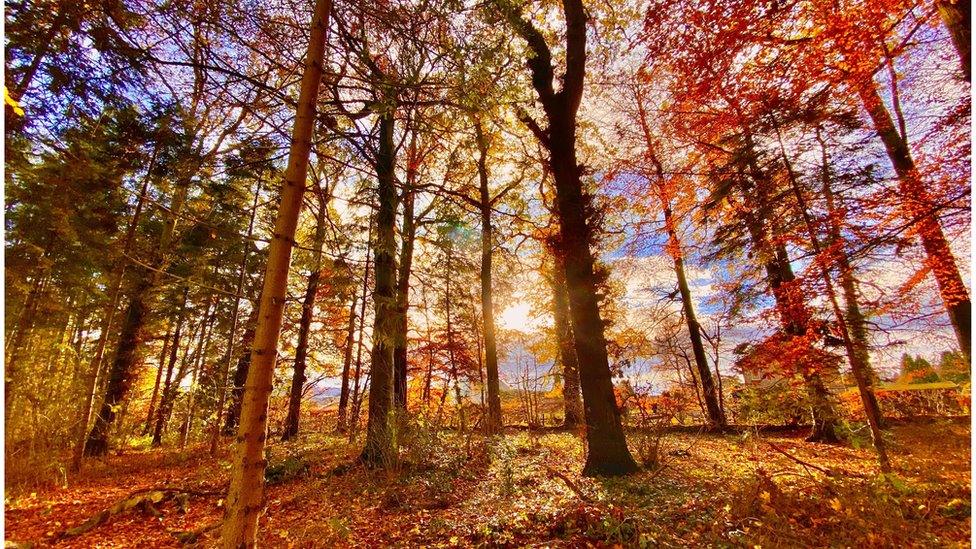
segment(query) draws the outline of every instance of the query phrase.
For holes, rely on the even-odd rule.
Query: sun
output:
[[[496,320],[500,328],[511,330],[516,330],[526,332],[534,330],[538,328],[540,324],[538,317],[533,316],[530,304],[523,302],[517,302],[510,305],[498,316]]]

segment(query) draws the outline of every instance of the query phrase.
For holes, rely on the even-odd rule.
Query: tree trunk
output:
[[[120,332],[117,350],[109,372],[109,379],[101,408],[82,451],[82,455],[99,456],[107,453],[109,429],[116,416],[116,410],[126,398],[132,382],[132,372],[139,359],[139,353],[143,337],[143,332],[149,310],[147,302],[153,289],[159,284],[160,277],[168,262],[166,255],[170,248],[179,216],[187,197],[189,181],[178,183],[160,239],[149,268],[142,268],[139,273],[140,277],[131,294],[125,321]]]
[[[168,354],[171,333],[168,327],[167,331],[163,339],[163,345],[157,368],[157,374],[155,380],[154,387],[149,406],[146,421],[142,432],[142,436],[148,435],[152,428],[152,421],[155,416],[155,409],[159,395],[162,374],[165,369],[166,358]]]
[[[584,421],[580,387],[579,366],[572,332],[569,320],[569,306],[564,267],[558,258],[554,256],[552,273],[553,309],[554,326],[563,378],[563,395],[564,419],[563,426],[569,429],[577,429]]]
[[[360,309],[353,389],[351,403],[350,424],[343,423],[343,427],[348,428],[351,437],[355,435],[359,425],[360,387],[362,364],[362,355],[364,344],[364,335],[368,285],[369,281],[372,239],[372,225],[370,225],[367,241],[367,251],[365,261],[365,267],[363,279],[362,294],[360,301]]]
[[[566,271],[572,329],[576,346],[587,427],[587,454],[583,474],[588,475],[620,475],[635,472],[638,468],[627,447],[614,394],[604,332],[605,327],[600,314],[592,250],[591,229],[588,225],[589,198],[584,194],[581,179],[581,169],[576,158],[576,116],[582,97],[585,71],[587,15],[581,0],[562,0],[566,24],[566,70],[562,79],[563,87],[557,94],[554,90],[552,56],[543,35],[512,6],[501,1],[495,2],[514,29],[525,39],[531,51],[528,64],[532,74],[532,82],[542,104],[549,124],[547,130],[542,130],[533,122],[531,127],[548,151],[556,192],[557,211],[561,229],[560,247]]]
[[[663,204],[666,227],[670,244],[666,248],[672,257],[685,319],[690,339],[699,381],[702,387],[702,395],[707,413],[708,419],[712,426],[720,429],[725,427],[726,421],[723,410],[720,404],[717,388],[713,379],[706,355],[698,321],[685,272],[681,246],[673,220],[670,204]]]
[[[713,427],[725,428],[726,420],[718,392],[710,370],[692,298],[685,273],[682,248],[672,210],[672,199],[667,187],[666,177],[661,163],[657,156],[652,136],[647,121],[646,113],[640,92],[636,91],[635,96],[640,124],[645,141],[646,155],[654,167],[657,193],[664,216],[665,227],[668,238],[666,250],[673,260],[682,307],[690,339],[707,412],[707,419]]]
[[[817,138],[821,146],[823,193],[827,204],[829,245],[840,247],[835,253],[847,310],[845,315],[840,309],[827,264],[820,263],[823,278],[840,328],[848,358],[861,397],[864,410],[872,435],[872,441],[878,455],[882,473],[892,472],[882,431],[883,417],[874,389],[876,376],[870,364],[864,318],[859,308],[855,276],[848,257],[842,234],[842,221],[834,201],[826,145],[817,129]],[[811,241],[818,256],[823,253],[804,199],[780,138],[780,145],[789,173],[792,186],[807,225]]]
[[[251,352],[244,352],[239,358],[231,382],[230,399],[223,427],[223,435],[232,437],[236,432],[239,424],[245,386],[251,362]],[[259,311],[259,307],[255,306],[251,311],[248,321],[239,346],[242,349],[250,349],[254,342]]]
[[[270,246],[251,360],[241,414],[241,423],[232,459],[231,479],[226,502],[226,510],[221,532],[221,546],[230,549],[256,546],[257,525],[264,498],[265,447],[268,407],[287,288],[287,281],[296,229],[302,205],[316,116],[316,104],[322,73],[328,19],[331,9],[331,0],[316,0],[288,160],[280,205]]]
[[[170,351],[170,355],[154,427],[151,447],[160,447],[162,440],[162,434],[172,408],[175,390],[174,384],[178,384],[183,375],[179,375],[173,380],[174,369],[180,344],[183,324],[186,316],[186,307],[188,288],[184,288],[183,300],[178,317]],[[186,363],[190,342],[188,344],[183,356],[183,363]],[[191,343],[193,338],[191,333],[190,341]]]
[[[746,163],[753,181],[755,194],[744,185],[739,185],[744,201],[743,220],[758,256],[765,258],[763,262],[767,283],[775,301],[777,313],[784,333],[791,337],[799,337],[806,334],[811,313],[805,302],[805,298],[796,286],[797,283],[784,242],[772,244],[767,234],[767,220],[763,218],[757,205],[769,202],[767,191],[768,180],[756,161],[756,150],[751,131],[746,125],[742,126],[746,152]],[[819,372],[799,372],[804,379],[812,413],[812,431],[806,440],[831,443],[839,441],[836,430],[837,419],[830,395]]]
[[[236,336],[239,318],[241,297],[247,269],[247,264],[262,185],[262,179],[258,178],[254,192],[248,227],[243,249],[231,316],[231,323],[226,354],[222,364],[217,382],[218,400],[212,428],[209,453],[213,456],[217,451],[221,430],[221,420],[227,396],[227,385],[229,370],[234,357]],[[228,413],[227,421],[223,427],[225,434],[232,435],[239,417],[239,405],[235,414]],[[241,347],[246,349],[253,337],[253,330],[249,337],[246,333]],[[256,321],[257,306],[252,309],[253,318],[248,323],[249,329]],[[238,387],[236,374],[232,391]],[[240,380],[241,391],[247,373]],[[249,358],[249,352],[243,355]]]
[[[958,55],[962,71],[967,82],[971,82],[971,9],[970,0],[937,0],[936,4],[941,18],[951,38]]]
[[[403,217],[401,231],[401,247],[396,296],[397,308],[397,331],[393,350],[394,370],[394,404],[398,412],[407,412],[407,357],[409,295],[411,271],[416,228],[414,216],[414,191],[408,187],[404,192]],[[414,177],[408,172],[407,185],[412,185]],[[413,165],[412,161],[407,163]]]
[[[196,396],[200,371],[205,363],[206,353],[209,348],[216,316],[218,301],[214,299],[212,310],[208,310],[195,354],[195,358],[187,402],[187,414],[180,430],[180,440],[179,444],[180,450],[184,449],[191,431],[195,414]]]
[[[350,385],[350,373],[352,362],[352,351],[355,341],[356,310],[357,300],[357,295],[353,293],[349,311],[349,317],[346,341],[344,350],[343,367],[341,377],[341,384],[337,415],[337,424],[336,428],[337,432],[342,433],[346,431],[346,418],[348,406]]]
[[[476,118],[475,122],[476,142],[479,152],[477,163],[479,178],[479,200],[482,230],[481,241],[481,296],[482,328],[484,341],[487,384],[488,414],[486,424],[487,434],[498,433],[502,428],[502,423],[497,348],[495,332],[492,284],[493,229],[491,218],[492,201],[489,193],[487,160],[488,154],[488,143],[480,119]]]
[[[377,234],[374,248],[375,282],[373,294],[374,309],[373,346],[370,364],[371,387],[369,392],[368,417],[365,444],[361,457],[366,465],[374,467],[390,467],[395,459],[397,444],[393,422],[393,349],[397,331],[395,278],[396,268],[394,255],[395,245],[396,196],[395,179],[394,112],[390,110],[381,114],[379,125],[379,144],[376,162],[378,186],[378,210],[376,220]]]
[[[152,155],[134,211],[127,228],[122,251],[123,260],[113,267],[110,300],[103,313],[103,320],[93,358],[89,367],[90,375],[81,414],[82,423],[74,450],[72,465],[73,470],[80,470],[88,434],[88,429],[104,362],[104,354],[119,306],[128,256],[134,241],[136,232],[148,194],[151,174],[156,165],[158,147],[154,147]],[[151,420],[147,419],[144,435],[148,434]],[[152,416],[152,402],[149,411]],[[156,396],[156,389],[154,389],[154,401]],[[160,373],[163,368],[160,362]],[[157,390],[159,376],[157,374]]]
[[[856,86],[862,102],[872,121],[875,129],[882,141],[899,180],[899,191],[905,218],[918,233],[927,257],[927,266],[931,269],[938,286],[942,300],[954,329],[959,347],[967,359],[971,360],[971,304],[969,292],[962,279],[954,256],[944,235],[938,216],[938,209],[925,187],[917,170],[908,145],[896,128],[889,112],[883,103],[873,79],[867,78]]]
[[[322,248],[324,244],[326,219],[328,202],[327,197],[320,197],[319,210],[317,214],[312,263],[312,271],[309,276],[306,290],[303,301],[295,358],[293,376],[289,396],[288,412],[286,418],[281,439],[286,441],[298,435],[302,396],[307,378],[306,374],[309,333],[314,311],[316,296],[321,276]]]

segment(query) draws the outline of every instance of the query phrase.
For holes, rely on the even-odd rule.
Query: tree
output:
[[[919,384],[924,383],[931,383],[940,381],[940,375],[931,364],[925,358],[918,356],[914,357],[906,353],[901,356],[900,367],[900,371],[898,379],[899,383]]]
[[[494,4],[511,27],[530,47],[528,62],[532,75],[532,83],[549,125],[545,130],[525,114],[523,118],[549,152],[549,163],[555,183],[560,224],[560,251],[565,265],[573,333],[576,346],[587,427],[587,456],[583,471],[588,475],[620,475],[636,472],[637,466],[627,447],[613,391],[603,325],[600,314],[587,219],[588,200],[581,182],[581,168],[576,161],[576,115],[582,97],[586,57],[586,15],[581,0],[564,0],[562,4],[566,25],[566,67],[561,91],[555,92],[553,57],[543,34],[521,14],[520,9],[504,0],[499,0]]]
[[[232,462],[231,480],[226,501],[225,517],[221,531],[221,546],[228,548],[256,546],[257,523],[263,497],[265,461],[264,456],[268,404],[277,352],[289,268],[294,238],[306,184],[307,166],[311,150],[319,86],[321,81],[327,26],[332,6],[331,0],[317,0],[311,23],[311,31],[306,56],[281,202],[270,247],[255,336],[241,416],[241,424]]]

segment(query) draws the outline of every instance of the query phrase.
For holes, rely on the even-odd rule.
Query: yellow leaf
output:
[[[834,498],[830,500],[830,504],[832,508],[836,511],[840,512],[843,506],[839,499],[835,498]]]
[[[771,500],[771,496],[769,492],[768,491],[765,491],[761,492],[760,497],[763,501],[764,503],[769,504]]]
[[[15,113],[19,116],[24,116],[24,112],[19,103],[14,99],[10,95],[5,85],[4,90],[4,101],[6,105],[10,106]]]

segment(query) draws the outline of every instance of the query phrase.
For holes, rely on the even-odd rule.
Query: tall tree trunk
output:
[[[103,320],[95,350],[89,369],[89,380],[80,416],[82,421],[72,459],[72,469],[79,470],[81,467],[99,379],[101,378],[104,361],[104,354],[119,306],[126,267],[128,262],[127,257],[130,253],[148,194],[150,176],[156,165],[158,147],[154,147],[152,155],[134,211],[127,228],[123,244],[122,259],[112,268],[110,300],[103,313]],[[147,419],[146,429],[143,435],[148,434],[150,420]],[[160,363],[160,372],[163,364]],[[154,400],[156,395],[154,388]]]
[[[132,381],[132,372],[138,360],[152,291],[159,283],[161,274],[168,263],[167,254],[173,239],[178,218],[186,200],[190,182],[186,180],[177,184],[173,199],[153,258],[150,262],[150,267],[140,269],[140,279],[135,285],[130,297],[126,318],[121,330],[116,354],[111,366],[102,404],[82,451],[83,455],[97,456],[104,455],[108,449],[109,429],[116,416],[116,410],[127,397]]]
[[[316,218],[316,226],[314,238],[314,248],[312,262],[312,271],[309,276],[302,307],[292,380],[289,396],[288,410],[281,439],[285,442],[298,434],[302,398],[306,380],[307,356],[309,335],[321,274],[322,247],[324,243],[328,199],[323,196],[319,196],[320,203]]]
[[[563,426],[569,429],[575,429],[584,423],[583,407],[580,390],[579,368],[575,345],[569,319],[569,300],[566,286],[565,269],[561,261],[554,256],[551,282],[553,294],[553,314],[556,339],[559,350],[559,359],[562,367],[563,381],[563,397],[564,419]]]
[[[344,421],[342,426],[350,430],[350,437],[354,436],[359,426],[360,385],[362,365],[362,355],[364,344],[365,319],[370,268],[372,239],[372,225],[370,225],[367,241],[367,248],[363,278],[362,295],[360,301],[360,307],[359,320],[353,389],[352,393],[350,421],[347,425]]]
[[[911,154],[909,145],[896,128],[889,112],[878,93],[877,86],[872,78],[866,78],[856,84],[859,96],[873,123],[875,129],[883,143],[898,178],[901,204],[906,220],[911,223],[921,239],[927,259],[927,266],[931,269],[938,286],[942,300],[954,329],[959,347],[967,359],[971,360],[971,304],[969,292],[962,279],[954,256],[944,235],[938,216],[938,209],[922,181]]]
[[[408,173],[407,182],[408,188],[404,190],[400,259],[396,293],[397,311],[397,331],[393,349],[394,371],[394,404],[398,412],[407,412],[407,357],[409,294],[412,262],[416,229],[414,207],[414,192],[409,186],[414,183],[415,176]],[[413,150],[408,165],[413,166]],[[415,148],[415,144],[411,142],[411,148]]]
[[[254,191],[247,232],[242,253],[231,316],[231,321],[226,354],[217,380],[218,400],[212,427],[209,452],[213,456],[217,451],[221,430],[221,420],[228,392],[227,384],[230,367],[233,361],[242,294],[247,268],[247,264],[262,185],[262,181],[259,177]],[[240,409],[238,404],[237,413],[233,414],[228,413],[226,422],[223,427],[223,433],[232,435],[237,424]],[[246,349],[253,339],[253,331],[249,331],[245,335],[241,348]],[[248,322],[248,331],[256,322],[257,307],[253,307],[252,312],[253,319]],[[241,392],[246,378],[246,373],[240,379]],[[236,375],[231,390],[236,390],[238,386]],[[250,353],[246,352],[243,356],[250,357]],[[239,397],[236,402],[241,402]]]
[[[214,298],[213,309],[206,314],[196,352],[187,402],[187,414],[180,430],[180,439],[179,446],[181,450],[185,447],[192,428],[195,411],[197,390],[200,371],[205,363],[206,354],[209,347],[217,311],[218,301]],[[216,275],[216,265],[214,271]]]
[[[855,275],[848,257],[842,233],[842,219],[835,203],[832,189],[827,148],[817,128],[817,138],[821,146],[822,162],[821,172],[823,191],[827,207],[828,221],[827,227],[830,240],[828,246],[837,247],[835,255],[846,306],[846,315],[841,311],[826,263],[821,263],[822,274],[839,324],[848,358],[859,392],[872,435],[873,444],[877,452],[882,472],[887,473],[892,471],[883,434],[883,415],[873,387],[878,378],[871,366],[867,345],[867,335],[864,317],[859,308]],[[819,243],[795,176],[783,148],[783,155],[789,169],[791,182],[806,223],[816,253],[820,256],[824,251]]]
[[[591,229],[588,224],[589,199],[583,192],[580,167],[576,158],[576,116],[583,93],[586,53],[586,12],[581,0],[562,0],[563,11],[566,22],[566,66],[562,89],[555,93],[552,56],[543,34],[521,15],[513,5],[497,0],[496,6],[505,16],[513,28],[527,43],[531,51],[528,64],[532,74],[532,82],[542,104],[549,124],[544,131],[533,120],[528,123],[547,150],[555,183],[557,209],[561,230],[560,246],[566,270],[572,328],[576,345],[587,430],[587,456],[583,471],[584,475],[620,475],[635,472],[638,468],[628,449],[615,399],[607,352],[603,321],[600,314],[594,265]]]
[[[176,379],[173,379],[174,369],[180,345],[183,324],[185,320],[188,288],[184,288],[183,300],[178,317],[171,347],[169,360],[154,426],[152,442],[152,447],[159,447],[162,442],[162,434],[171,411],[176,389],[173,384],[178,385],[182,378],[183,368],[181,367]],[[192,333],[183,356],[183,362],[185,365],[189,352],[189,347],[192,342],[193,335]]]
[[[479,200],[482,232],[481,239],[481,299],[482,327],[485,350],[487,385],[488,411],[486,429],[488,434],[493,434],[502,430],[502,423],[497,348],[495,332],[492,284],[493,229],[491,218],[492,201],[489,192],[489,179],[487,161],[489,145],[482,126],[480,118],[475,118],[476,143],[479,153],[477,164],[479,179]]]
[[[384,467],[391,466],[396,457],[397,444],[393,422],[393,348],[397,330],[395,278],[396,273],[395,256],[395,229],[396,211],[394,123],[394,113],[392,109],[381,114],[379,125],[379,144],[376,162],[378,189],[378,210],[376,219],[377,235],[374,247],[375,283],[373,294],[374,309],[373,346],[370,364],[371,385],[369,393],[367,428],[365,443],[361,458],[367,466]]]
[[[739,186],[744,200],[743,220],[752,242],[760,257],[764,257],[763,266],[766,272],[767,283],[773,296],[784,333],[791,337],[799,337],[806,334],[811,314],[804,297],[797,287],[797,282],[784,242],[779,242],[774,245],[767,233],[768,221],[762,217],[761,210],[756,206],[768,202],[767,189],[769,182],[756,161],[756,149],[750,128],[742,124],[746,150],[746,163],[754,184],[751,190],[743,184]],[[836,431],[837,419],[830,393],[820,372],[801,371],[811,407],[813,428],[807,440],[830,443],[839,441]]]
[[[671,194],[668,190],[666,178],[663,167],[657,156],[640,91],[636,89],[635,96],[640,124],[645,141],[645,155],[651,162],[654,168],[655,185],[663,213],[668,241],[666,250],[673,260],[683,312],[688,330],[705,404],[708,419],[712,426],[722,428],[726,426],[726,420],[717,389],[710,370],[692,298],[685,273],[682,248],[672,210]]]
[[[702,389],[702,395],[707,413],[708,419],[712,426],[719,428],[724,428],[726,423],[724,412],[720,404],[718,392],[708,362],[693,301],[685,272],[682,250],[672,215],[670,203],[663,203],[665,222],[669,241],[667,248],[672,258],[684,315],[689,335],[698,376]]]
[[[357,295],[353,292],[349,312],[349,319],[347,329],[347,335],[344,349],[343,366],[341,376],[341,383],[337,414],[337,423],[336,428],[337,432],[342,433],[346,431],[346,419],[348,406],[350,386],[350,373],[352,362],[352,352],[355,341],[356,311],[357,299]]]
[[[152,428],[152,421],[155,416],[155,410],[159,394],[162,375],[165,368],[166,358],[168,354],[171,333],[169,327],[164,336],[161,354],[158,361],[156,377],[145,424],[142,432],[142,436],[148,435]]]
[[[331,0],[316,0],[310,35],[280,205],[270,246],[251,361],[241,414],[241,423],[232,461],[231,479],[226,502],[226,510],[221,532],[221,546],[228,549],[256,546],[257,525],[264,498],[265,447],[268,407],[287,288],[287,281],[296,229],[303,199],[316,115],[316,104],[322,73],[328,18],[331,11]]]
[[[967,82],[971,82],[971,7],[970,0],[937,0],[936,4],[941,18],[951,38],[958,55],[961,69]]]

